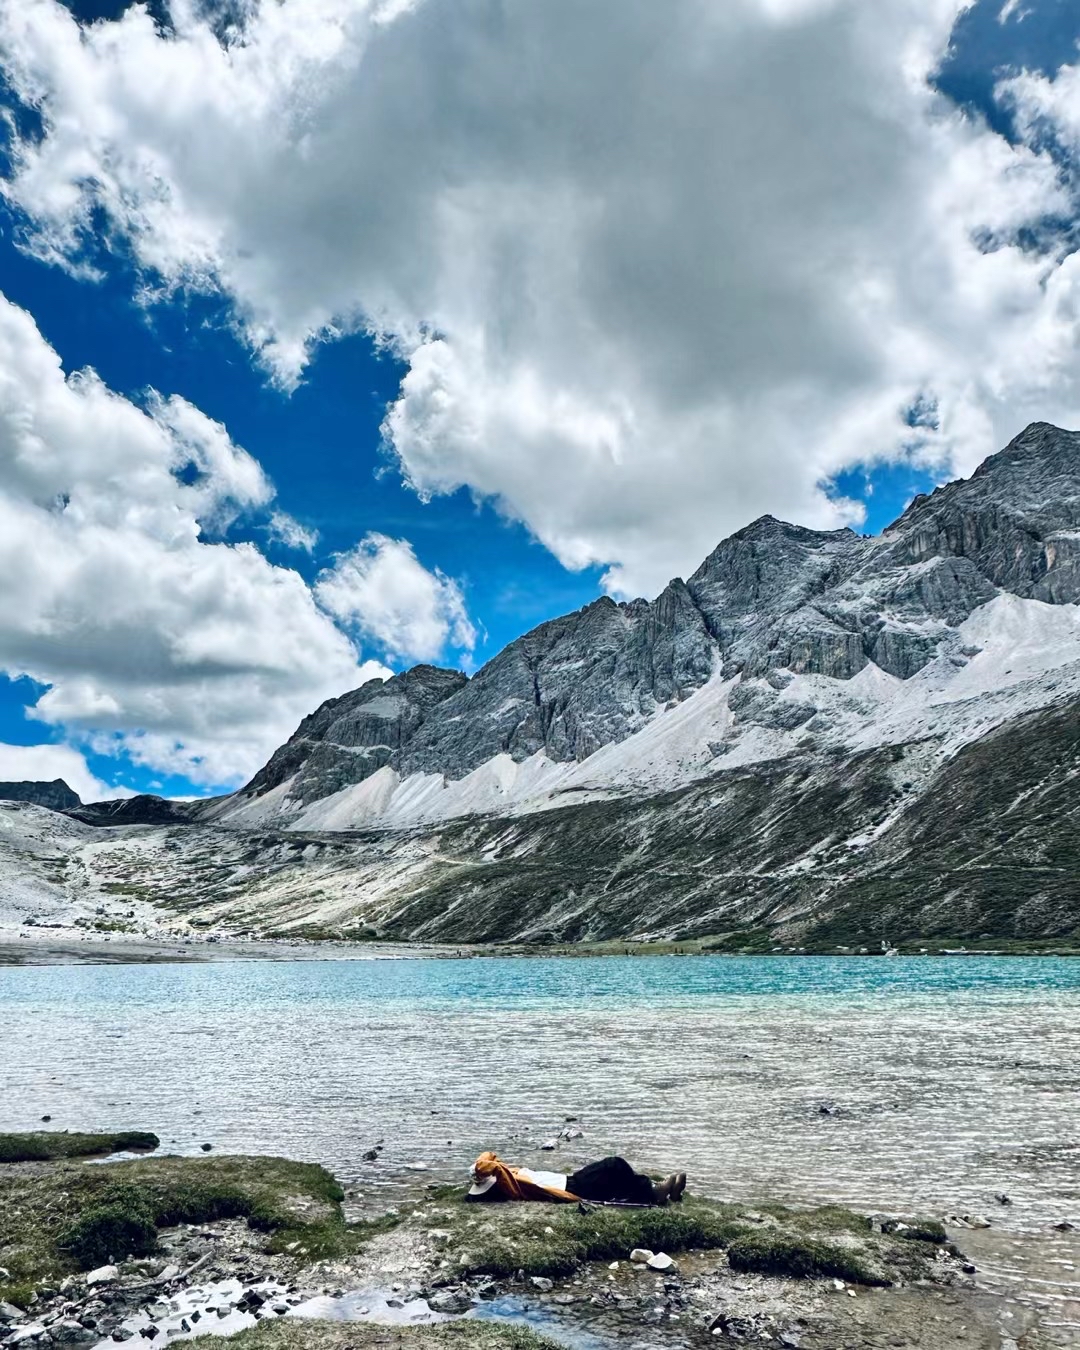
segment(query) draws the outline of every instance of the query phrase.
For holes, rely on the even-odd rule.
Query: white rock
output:
[[[413,1162],[405,1165],[405,1170],[416,1172],[420,1172],[429,1170],[429,1165],[425,1162]]]
[[[617,1260],[610,1263],[608,1268],[613,1271],[618,1269],[620,1264]]]
[[[558,1145],[558,1141],[557,1138],[551,1138],[540,1144],[540,1149],[543,1151],[552,1151],[556,1149]]]
[[[46,1327],[40,1323],[34,1323],[27,1326],[19,1328],[8,1339],[5,1343],[5,1348],[14,1345],[46,1335]]]
[[[660,1271],[668,1270],[674,1267],[676,1263],[670,1256],[665,1253],[657,1253],[649,1258],[646,1263],[649,1268]]]
[[[86,1284],[91,1287],[117,1279],[119,1274],[117,1266],[111,1264],[96,1269],[88,1273],[85,1278]]]
[[[845,1282],[839,1279],[835,1278],[832,1281],[834,1289],[838,1291],[843,1291],[846,1287]]]
[[[653,1253],[647,1249],[638,1248],[631,1252],[630,1259],[633,1263],[640,1264],[647,1264],[653,1257]]]

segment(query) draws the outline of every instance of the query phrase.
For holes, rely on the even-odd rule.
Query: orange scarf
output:
[[[567,1191],[540,1185],[521,1176],[519,1170],[504,1163],[491,1151],[480,1154],[474,1165],[474,1174],[478,1181],[494,1175],[496,1184],[486,1193],[492,1198],[517,1201],[577,1202],[580,1198]]]

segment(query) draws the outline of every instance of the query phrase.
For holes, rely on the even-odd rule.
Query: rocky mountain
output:
[[[1036,423],[971,476],[919,498],[880,536],[813,531],[765,516],[721,543],[688,580],[674,579],[655,601],[598,601],[515,640],[474,676],[423,666],[350,692],[318,708],[243,790],[209,803],[176,805],[144,799],[71,811],[115,837],[115,849],[94,852],[85,872],[104,886],[103,857],[123,886],[206,928],[471,940],[573,941],[622,937],[704,937],[730,948],[879,948],[882,940],[1080,942],[1080,898],[1074,842],[1080,807],[1080,435]]]
[[[64,780],[59,778],[50,782],[40,781],[24,781],[0,783],[0,800],[25,802],[43,806],[55,811],[64,811],[81,806],[81,799]]]
[[[721,543],[688,580],[674,579],[656,600],[618,604],[606,598],[533,630],[504,649],[472,678],[426,666],[352,692],[319,708],[242,792],[210,809],[213,818],[238,824],[326,829],[415,824],[480,812],[539,809],[568,794],[611,795],[668,788],[732,764],[758,762],[792,753],[811,739],[833,746],[894,742],[944,724],[946,702],[960,740],[983,727],[988,697],[1003,717],[1040,704],[1038,691],[1016,691],[1007,655],[1017,643],[1055,649],[1054,669],[1076,656],[1073,606],[1080,598],[1080,436],[1036,423],[971,477],[915,500],[901,518],[876,538],[848,531],[816,532],[765,516]]]

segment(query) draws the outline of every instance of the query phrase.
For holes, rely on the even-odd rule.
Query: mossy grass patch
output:
[[[433,1326],[389,1327],[358,1323],[335,1323],[295,1318],[272,1322],[263,1322],[228,1339],[229,1350],[365,1350],[369,1347],[392,1347],[396,1350],[561,1350],[558,1343],[521,1327],[465,1320]],[[195,1350],[220,1350],[221,1337],[207,1335],[187,1342]]]
[[[694,1250],[726,1250],[733,1268],[800,1279],[834,1277],[865,1285],[887,1285],[895,1279],[915,1279],[928,1273],[920,1242],[899,1239],[921,1237],[924,1242],[937,1242],[943,1230],[931,1220],[909,1220],[907,1230],[876,1232],[867,1217],[836,1205],[801,1210],[768,1203],[753,1207],[689,1196],[680,1204],[658,1208],[580,1207],[575,1205],[471,1204],[463,1201],[458,1188],[431,1189],[432,1212],[417,1211],[416,1219],[451,1230],[454,1268],[464,1276],[483,1275],[506,1279],[519,1273],[561,1278],[586,1263],[627,1259],[636,1247],[671,1255]]]
[[[182,1223],[196,1224],[231,1218],[245,1218],[250,1226],[270,1235],[270,1241],[279,1251],[293,1243],[300,1256],[328,1257],[352,1253],[390,1220],[375,1224],[346,1225],[341,1208],[342,1190],[331,1174],[319,1166],[281,1159],[220,1156],[212,1158],[154,1157],[99,1166],[63,1161],[34,1172],[5,1176],[0,1191],[0,1264],[9,1270],[15,1282],[41,1280],[155,1250],[158,1230]]]
[[[682,1205],[659,1208],[637,1208],[558,1206],[466,1206],[466,1226],[459,1234],[464,1259],[459,1262],[463,1274],[507,1277],[523,1270],[526,1275],[560,1276],[569,1274],[585,1262],[627,1258],[638,1247],[669,1252],[723,1247],[742,1231],[732,1206],[689,1200]],[[527,1212],[508,1215],[508,1209]]]
[[[834,1278],[865,1285],[888,1285],[891,1281],[871,1267],[854,1251],[829,1242],[772,1231],[745,1233],[728,1246],[728,1262],[735,1271],[800,1279]]]
[[[39,1131],[30,1133],[0,1134],[0,1164],[107,1155],[113,1153],[129,1151],[151,1151],[159,1147],[160,1141],[157,1135],[147,1131],[128,1131],[109,1133],[74,1133],[54,1131]]]

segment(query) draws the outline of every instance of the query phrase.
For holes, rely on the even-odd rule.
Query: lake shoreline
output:
[[[975,1266],[937,1220],[879,1213],[869,1217],[831,1205],[794,1210],[763,1199],[755,1206],[688,1195],[685,1202],[661,1208],[624,1210],[582,1205],[468,1204],[462,1186],[413,1178],[392,1207],[362,1208],[324,1167],[263,1157],[116,1156],[103,1168],[88,1161],[98,1138],[64,1136],[67,1158],[0,1164],[7,1245],[0,1235],[0,1260],[22,1263],[20,1284],[0,1281],[0,1345],[84,1344],[90,1349],[129,1339],[183,1339],[213,1330],[205,1345],[217,1347],[239,1331],[253,1346],[311,1348],[337,1344],[334,1328],[356,1330],[350,1345],[366,1345],[377,1327],[410,1327],[408,1346],[441,1345],[448,1327],[461,1347],[549,1345],[528,1335],[530,1328],[576,1350],[606,1350],[645,1330],[653,1347],[728,1344],[751,1338],[809,1350],[875,1343],[885,1333],[893,1345],[949,1350],[962,1339],[973,1350],[999,1350],[1000,1301],[977,1289]],[[18,1158],[20,1139],[34,1158],[53,1135],[0,1135],[8,1157]],[[119,1251],[112,1209],[119,1204],[128,1220],[130,1251]],[[939,1324],[933,1340],[923,1335],[929,1321]]]
[[[797,950],[746,950],[713,946],[708,938],[692,942],[614,942],[546,945],[500,944],[423,944],[404,941],[357,941],[325,939],[194,937],[172,940],[152,937],[126,938],[70,932],[56,938],[44,937],[39,930],[33,934],[0,935],[0,968],[58,965],[208,964],[235,961],[300,961],[457,960],[501,958],[542,959],[558,958],[757,957],[777,958],[806,957],[889,959],[891,955],[910,957],[1026,957],[1080,958],[1080,945],[1022,943],[981,947],[934,946],[902,947],[893,953],[845,949]]]

